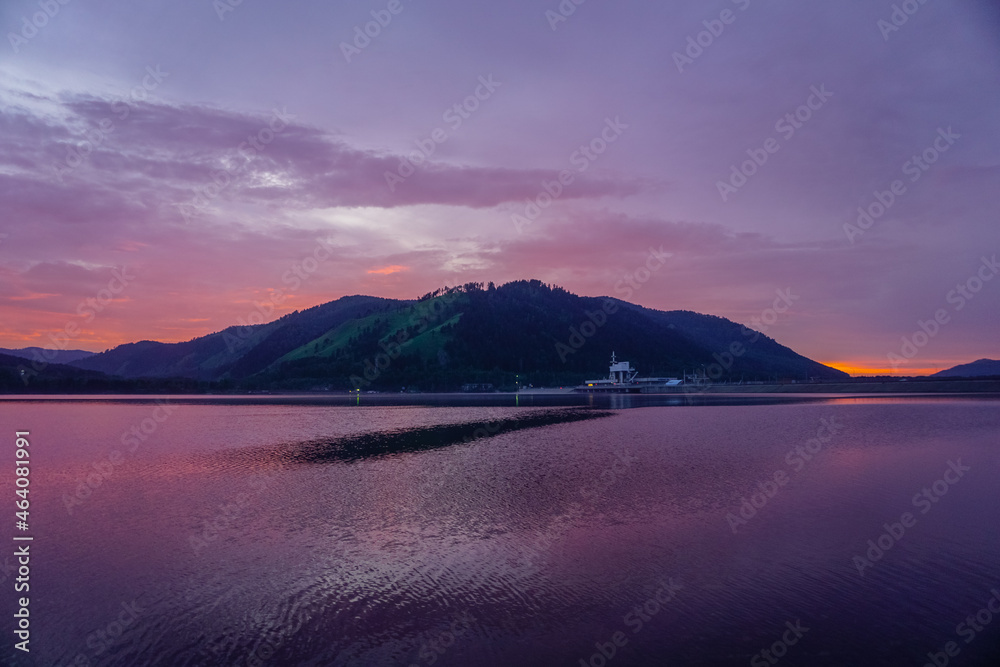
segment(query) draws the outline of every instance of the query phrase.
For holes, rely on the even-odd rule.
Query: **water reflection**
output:
[[[582,395],[571,407],[529,406],[525,397],[490,397],[508,403],[472,405],[469,397],[426,405],[327,403],[291,397],[233,400],[173,398],[179,408],[80,505],[68,512],[62,500],[121,444],[121,435],[150,414],[151,401],[0,401],[0,420],[32,429],[32,519],[41,547],[32,561],[32,612],[39,620],[29,661],[2,644],[0,663],[15,665],[274,664],[353,665],[575,665],[621,630],[628,640],[608,665],[745,665],[796,619],[810,629],[781,664],[817,665],[919,664],[953,637],[956,623],[981,608],[1000,579],[1000,505],[996,501],[1000,415],[995,400],[809,397],[805,400],[707,396],[697,409],[683,409],[687,396]],[[918,512],[911,499],[958,459],[971,469],[861,577],[852,559],[905,511]],[[995,664],[996,620],[961,655],[961,665]],[[816,437],[819,426],[832,419],[843,426],[800,466],[787,455]],[[675,595],[639,625],[633,611],[654,597],[671,581]],[[766,497],[736,532],[726,518],[762,491]],[[13,496],[11,477],[0,476],[0,495]],[[126,627],[113,626],[126,607],[135,611]],[[783,470],[788,483],[763,488]],[[9,615],[0,630],[12,637]],[[112,627],[114,641],[97,639]]]

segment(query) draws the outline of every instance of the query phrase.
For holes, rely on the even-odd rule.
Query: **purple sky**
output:
[[[693,310],[766,326],[768,335],[812,358],[852,371],[892,368],[887,354],[899,354],[898,372],[922,372],[999,354],[997,341],[1000,283],[991,260],[1000,250],[1000,9],[988,2],[905,4],[916,11],[904,21],[889,2],[810,3],[754,0],[655,3],[587,0],[562,22],[557,1],[261,2],[71,0],[46,17],[37,1],[7,0],[0,7],[0,347],[53,346],[51,336],[71,329],[66,347],[97,350],[138,339],[185,340],[238,323],[281,289],[280,304],[268,318],[354,293],[411,298],[446,284],[539,278],[585,295],[613,295],[653,308]],[[669,260],[634,290],[622,281],[662,246]],[[855,228],[859,206],[879,211],[875,191],[891,206],[865,229]],[[369,43],[354,41],[374,12],[389,21]],[[785,313],[767,312],[786,288],[795,296]],[[732,170],[752,157],[751,177],[730,181]],[[540,199],[539,215],[529,219],[528,201]],[[907,162],[926,151],[933,164]],[[916,343],[904,356],[903,337]]]

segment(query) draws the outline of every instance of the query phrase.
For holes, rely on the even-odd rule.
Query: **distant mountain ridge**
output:
[[[52,387],[74,387],[85,386],[87,383],[107,379],[102,373],[83,370],[63,364],[40,362],[32,362],[28,358],[0,352],[0,391],[16,393],[30,386],[48,385]]]
[[[993,360],[984,358],[970,363],[960,365],[941,371],[930,376],[931,377],[975,377],[1000,376],[1000,360]]]
[[[284,354],[305,344],[331,329],[395,301],[376,297],[348,296],[338,300],[286,315],[270,323],[242,327],[236,326],[182,343],[164,343],[146,340],[123,345],[73,363],[76,367],[124,377],[184,377],[202,380],[215,380],[223,378],[243,378],[261,370]]]
[[[37,347],[28,347],[19,349],[10,349],[0,348],[0,354],[27,359],[34,361],[44,361],[50,363],[65,364],[83,359],[94,355],[95,353],[83,350],[62,350]]]
[[[130,378],[188,378],[244,388],[293,389],[393,389],[452,390],[466,383],[490,383],[498,387],[569,384],[605,375],[611,351],[634,365],[642,375],[680,376],[685,371],[705,370],[716,381],[842,379],[849,375],[806,358],[764,335],[729,320],[687,311],[656,311],[608,297],[581,297],[533,279],[498,286],[475,283],[435,291],[412,301],[355,295],[289,314],[266,324],[233,327],[182,343],[135,342],[72,362],[74,367]]]

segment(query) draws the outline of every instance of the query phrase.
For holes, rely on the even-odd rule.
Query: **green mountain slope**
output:
[[[604,375],[612,351],[638,368],[642,375],[676,376],[704,368],[716,380],[847,378],[844,373],[809,360],[770,338],[723,318],[682,311],[659,312],[610,298],[581,297],[534,280],[513,282],[499,287],[471,284],[429,294],[414,302],[361,296],[346,297],[260,325],[237,327],[179,344],[144,342],[121,346],[72,365],[133,378],[177,376],[209,380],[227,380],[246,388],[305,389],[317,386],[334,389],[398,389],[451,390],[471,381],[512,388],[516,384],[565,385]]]
[[[276,321],[264,324],[230,327],[222,331],[181,343],[170,344],[148,341],[126,344],[71,364],[76,367],[126,377],[167,377],[174,376],[208,380],[227,378],[240,379],[261,371],[281,356],[337,325],[357,318],[396,302],[375,297],[349,296],[336,301],[286,315]]]

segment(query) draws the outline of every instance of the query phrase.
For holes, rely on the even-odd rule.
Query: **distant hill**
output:
[[[242,378],[264,369],[276,359],[346,322],[363,317],[394,302],[376,297],[348,296],[333,302],[289,314],[273,322],[243,327],[234,326],[222,331],[181,343],[164,343],[147,341],[125,344],[74,363],[75,367],[126,377],[185,377],[204,380],[214,380],[222,378]]]
[[[605,375],[612,351],[638,369],[641,375],[678,376],[705,367],[717,381],[843,379],[848,375],[802,356],[772,339],[726,319],[685,311],[656,311],[611,298],[582,297],[532,279],[498,286],[476,283],[432,292],[416,300],[396,300],[354,295],[288,315],[269,323],[228,329],[182,343],[167,344],[149,341],[127,344],[72,363],[75,367],[130,378],[182,377],[244,388],[290,389],[329,388],[452,390],[466,383],[490,383],[497,387],[513,388],[515,383],[551,386],[569,384]],[[735,343],[739,354],[728,356]]]
[[[1000,360],[993,360],[984,358],[970,363],[956,366],[952,368],[941,371],[930,376],[943,378],[952,377],[971,377],[1000,376]]]
[[[0,353],[0,394],[107,394],[164,394],[202,392],[214,389],[207,383],[184,378],[131,378],[113,377],[97,371],[82,369],[67,365],[27,359]]]
[[[0,354],[23,358],[35,361],[43,361],[51,363],[66,364],[75,361],[81,360],[94,355],[95,353],[89,351],[79,350],[69,350],[47,349],[39,347],[29,347],[18,349],[8,349],[0,348]]]
[[[84,387],[90,382],[109,379],[101,373],[81,370],[67,365],[51,363],[33,363],[23,357],[0,353],[0,391],[7,393],[19,393],[29,388],[34,389],[49,387]]]

